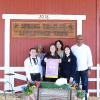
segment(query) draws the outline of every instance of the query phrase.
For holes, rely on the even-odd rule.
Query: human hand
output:
[[[31,79],[27,81],[28,86],[31,82],[32,84],[32,80]]]
[[[44,61],[47,62],[47,58],[44,58]]]
[[[91,70],[91,66],[89,66],[88,69],[88,76],[90,76]]]
[[[73,81],[73,77],[70,77],[69,83],[72,83]]]
[[[88,70],[88,76],[90,76],[91,72],[91,70]]]
[[[63,62],[61,61],[63,60],[59,59],[59,63]]]

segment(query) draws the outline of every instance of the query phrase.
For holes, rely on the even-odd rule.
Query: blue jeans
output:
[[[88,70],[83,70],[85,71],[77,71],[75,77],[76,84],[77,82],[79,84],[80,83],[80,79],[81,79],[82,85],[82,90],[85,90],[86,93],[88,93]]]

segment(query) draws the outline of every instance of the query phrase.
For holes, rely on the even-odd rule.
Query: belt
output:
[[[30,73],[33,75],[39,75],[41,73]]]

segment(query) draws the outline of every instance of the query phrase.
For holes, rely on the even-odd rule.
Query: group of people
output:
[[[41,81],[39,80],[55,82],[58,79],[56,78],[47,78],[45,77],[46,69],[46,64],[48,59],[58,59],[59,66],[58,71],[58,78],[62,77],[67,79],[68,83],[72,83],[74,81],[78,84],[80,83],[80,79],[81,79],[82,87],[82,89],[88,92],[88,76],[90,73],[91,67],[93,66],[91,50],[90,51],[90,47],[85,44],[84,45],[83,36],[81,35],[77,35],[76,38],[76,44],[71,47],[68,45],[66,45],[64,46],[62,41],[60,40],[54,41],[56,42],[50,45],[47,53],[44,53],[41,45],[36,48],[30,48],[29,53],[29,57],[25,59],[24,64],[25,69],[26,73],[27,79],[29,82],[36,81]],[[85,99],[87,100],[87,98]]]

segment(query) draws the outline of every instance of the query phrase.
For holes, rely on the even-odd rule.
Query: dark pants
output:
[[[32,73],[31,75],[30,73],[32,81],[40,81],[41,77],[40,73]]]
[[[78,71],[76,72],[75,79],[76,83],[80,84],[78,83],[80,83],[80,79],[81,79],[82,85],[82,90],[85,90],[86,94],[85,96],[85,100],[87,100],[88,87],[88,70],[83,70],[85,71]]]

